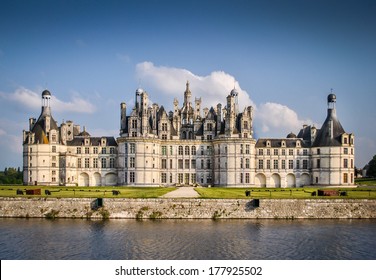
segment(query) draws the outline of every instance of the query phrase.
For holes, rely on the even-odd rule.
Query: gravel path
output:
[[[194,189],[194,187],[179,187],[178,189],[168,193],[162,196],[164,198],[191,198],[200,197],[200,196]]]

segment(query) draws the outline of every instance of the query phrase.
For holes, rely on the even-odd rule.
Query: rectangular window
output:
[[[98,154],[98,147],[94,147],[93,149],[93,153],[96,154]]]
[[[115,168],[115,158],[110,158],[110,168]]]
[[[185,155],[189,155],[190,153],[190,147],[189,146],[185,146]]]
[[[185,159],[185,167],[184,165],[185,169],[189,169],[190,167],[190,160],[189,159]]]
[[[167,181],[167,174],[165,173],[161,173],[161,183],[166,183]]]
[[[209,158],[207,161],[207,168],[210,169],[211,169],[211,161]]]
[[[114,147],[110,147],[110,154],[115,154],[115,148]]]
[[[101,161],[101,167],[103,168],[107,168],[107,162],[106,158],[102,158]]]
[[[183,183],[183,173],[179,173],[178,176],[178,183],[181,184]]]
[[[52,146],[52,152],[56,152],[56,146]]]
[[[300,160],[296,160],[296,169],[300,169]]]
[[[130,172],[130,183],[135,183],[135,172]]]
[[[349,174],[345,173],[343,175],[343,181],[344,183],[348,183],[348,175]]]
[[[85,158],[85,168],[89,168],[89,162],[90,164],[89,159],[89,158]]]
[[[170,146],[170,155],[173,155],[173,146]]]
[[[167,131],[168,130],[167,127],[167,123],[162,123],[162,131]]]
[[[293,160],[289,160],[289,169],[293,169]]]
[[[241,144],[240,147],[240,154],[243,154],[243,144]]]
[[[318,159],[316,161],[316,166],[317,168],[321,168],[321,161],[322,160]]]
[[[303,160],[303,169],[308,169],[308,160]]]
[[[178,155],[183,155],[183,148],[184,147],[180,146],[178,148]]]
[[[196,175],[197,174],[193,173],[191,175],[191,184],[195,184],[196,182]]]
[[[184,182],[185,184],[189,184],[189,180],[190,174],[189,173],[185,173],[184,175],[185,179]]]
[[[136,149],[136,144],[135,143],[131,143],[129,144],[130,148],[130,153],[133,154],[135,153]]]
[[[245,183],[250,183],[250,174],[249,173],[245,173]]]
[[[162,163],[161,166],[162,164],[162,169],[167,169],[167,159],[162,159]]]
[[[259,169],[263,169],[264,167],[264,161],[263,160],[259,160],[258,163],[258,167]]]
[[[134,157],[130,157],[130,168],[135,168],[135,158]]]
[[[274,160],[274,166],[273,164],[274,169],[278,169],[278,160]]]
[[[102,150],[102,154],[106,154],[107,152],[106,147],[103,147]]]
[[[194,169],[196,168],[196,161],[197,160],[193,159],[191,161],[191,168]]]
[[[308,155],[308,150],[307,149],[303,149],[303,155]]]
[[[284,149],[282,149],[282,155],[285,156],[286,154],[286,150]]]
[[[173,167],[173,161],[174,160],[170,159],[170,169],[174,168]]]
[[[167,140],[167,135],[166,134],[162,134],[162,140]]]
[[[348,168],[348,159],[344,159],[344,168]]]
[[[197,147],[193,146],[191,148],[191,155],[196,155],[196,148]]]
[[[243,181],[243,173],[240,173],[240,182],[242,185]]]
[[[258,155],[263,155],[263,149],[259,149],[258,151]]]
[[[348,148],[344,148],[344,154],[348,154]]]
[[[78,158],[77,165],[78,168],[81,168],[82,166],[82,162],[81,158]]]
[[[269,160],[267,160],[267,169],[271,169],[271,161]]]
[[[85,154],[89,154],[90,153],[89,148],[90,147],[85,147]]]
[[[318,147],[317,151],[317,155],[320,155],[321,151]]]
[[[250,168],[250,161],[247,157],[246,162],[246,168]]]
[[[243,168],[243,158],[240,158],[240,168]]]
[[[282,160],[282,169],[286,169],[286,161],[284,160]]]
[[[294,152],[293,154],[293,149],[289,149],[289,155],[292,156],[293,156]]]
[[[179,159],[178,162],[178,169],[183,169],[183,159]]]
[[[278,149],[274,149],[274,155],[277,156],[278,154]]]
[[[162,146],[162,155],[165,155],[163,156],[167,155],[167,146]]]
[[[250,152],[250,145],[247,144],[246,147],[246,154],[249,154]]]
[[[98,168],[98,158],[94,158],[93,161],[93,168]]]
[[[132,129],[136,129],[137,127],[137,120],[132,120]]]
[[[78,153],[76,154],[81,154],[81,147],[77,147],[76,152]]]

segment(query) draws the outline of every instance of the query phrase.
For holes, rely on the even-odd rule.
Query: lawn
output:
[[[210,199],[210,198],[227,199],[263,198],[282,199],[294,198],[295,199],[306,199],[329,198],[356,198],[358,199],[363,198],[372,199],[376,199],[376,188],[354,188],[332,189],[341,192],[346,192],[346,196],[311,196],[314,191],[317,195],[318,188],[305,187],[305,188],[235,188],[196,188],[196,190],[201,196],[201,198],[205,198]],[[246,190],[250,191],[250,195],[248,198],[245,194]]]
[[[355,179],[355,183],[360,186],[376,186],[376,179],[370,178],[361,178],[359,179]]]
[[[29,187],[23,186],[0,186],[0,197],[51,197],[64,198],[62,197],[71,198],[110,198],[157,198],[177,188],[148,187],[123,187],[119,186],[113,187],[62,187],[40,186]],[[25,190],[30,190],[33,189],[40,189],[41,195],[27,195]],[[24,193],[17,195],[17,190],[20,190]],[[50,194],[46,194],[46,189]],[[116,191],[120,192],[116,195]]]

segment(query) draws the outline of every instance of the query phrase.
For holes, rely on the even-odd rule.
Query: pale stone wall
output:
[[[50,198],[44,199],[32,198],[28,199],[22,198],[0,198],[0,217],[19,217],[42,218],[49,214],[54,214],[58,218],[96,218],[100,219],[104,217],[133,219],[138,218],[157,218],[178,219],[182,218],[203,219],[242,219],[265,218],[279,219],[312,218],[376,218],[376,200],[356,199],[259,199],[259,207],[255,207],[252,200],[240,199],[108,199],[104,198],[104,207],[92,210],[93,199],[66,198],[62,199]]]

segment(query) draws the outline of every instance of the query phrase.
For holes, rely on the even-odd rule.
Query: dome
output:
[[[234,88],[235,89],[231,90],[230,95],[233,96],[238,96],[238,91]]]
[[[145,91],[141,88],[139,88],[136,90],[136,94],[139,95],[143,93]]]
[[[327,99],[328,103],[331,103],[336,102],[336,95],[332,93],[328,95]]]
[[[47,89],[42,92],[42,97],[47,97],[47,96],[51,97],[51,94]]]
[[[287,137],[288,138],[297,138],[297,136],[293,133],[292,132],[288,134]]]

